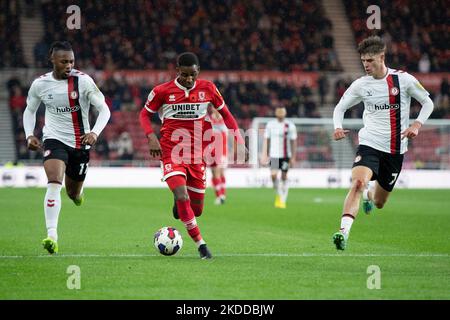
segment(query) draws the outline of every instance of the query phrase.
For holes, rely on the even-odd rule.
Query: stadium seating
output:
[[[387,61],[391,67],[412,72],[447,72],[450,68],[450,51],[448,45],[450,41],[448,29],[448,3],[444,1],[428,1],[424,0],[414,1],[392,0],[371,1],[367,0],[359,1],[344,0],[345,7],[353,29],[356,42],[360,41],[367,36],[375,33],[383,37],[389,49],[386,56]],[[380,8],[382,26],[383,30],[367,30],[366,21],[369,16],[366,12],[367,8],[376,3]]]
[[[76,44],[75,51],[79,66],[83,69],[89,68],[102,69],[166,69],[172,65],[176,54],[185,51],[193,51],[198,54],[204,70],[280,70],[284,71],[299,70],[315,71],[320,70],[339,71],[341,69],[333,48],[333,38],[331,34],[331,23],[325,16],[320,2],[311,0],[298,2],[282,1],[255,1],[251,2],[221,1],[141,1],[108,0],[102,1],[77,1],[78,5],[83,9],[83,27],[76,31],[66,30],[66,8],[74,2],[70,0],[49,0],[42,3],[42,11],[45,23],[46,39],[67,39]]]
[[[0,1],[0,68],[13,67],[25,67],[25,65],[21,43],[20,34],[20,21],[19,17],[20,9],[18,0],[14,0],[10,1]]]

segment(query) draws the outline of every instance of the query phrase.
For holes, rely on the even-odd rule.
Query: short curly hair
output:
[[[360,55],[367,54],[375,54],[384,53],[386,49],[386,46],[382,39],[378,36],[370,36],[359,43],[357,50]]]

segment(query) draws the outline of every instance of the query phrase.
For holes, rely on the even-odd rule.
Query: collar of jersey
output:
[[[177,77],[174,81],[174,82],[177,87],[185,92],[185,96],[187,97],[188,96],[190,91],[194,89],[196,85],[196,81],[195,80],[193,87],[189,89],[185,87],[178,83],[177,79],[178,79]]]
[[[384,76],[383,78],[377,79],[376,79],[372,76],[373,79],[378,81],[382,81],[386,79],[389,75],[393,69],[392,69],[388,67],[387,68],[387,72]]]

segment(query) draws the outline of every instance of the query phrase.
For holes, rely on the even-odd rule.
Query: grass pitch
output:
[[[173,198],[168,189],[85,189],[86,200],[82,207],[77,207],[63,194],[63,203],[59,221],[59,254],[51,257],[41,248],[41,241],[46,235],[43,207],[44,189],[0,189],[0,299],[274,299],[450,299],[450,190],[395,190],[385,208],[366,217],[361,210],[353,226],[347,251],[338,253],[331,242],[331,235],[338,230],[342,206],[347,189],[290,189],[287,209],[275,209],[273,205],[274,195],[271,189],[229,189],[227,203],[223,206],[214,206],[212,190],[208,190],[203,216],[197,219],[202,233],[214,256],[213,261],[200,260],[197,250],[180,221],[173,220],[171,211]],[[152,244],[154,233],[159,227],[172,225],[181,230],[185,244],[178,254],[169,258],[158,254]],[[72,275],[69,266],[79,266],[81,289],[67,289]],[[371,265],[380,270],[380,289],[369,289],[374,276]]]

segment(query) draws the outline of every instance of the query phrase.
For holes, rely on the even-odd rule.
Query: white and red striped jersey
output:
[[[392,154],[404,154],[407,150],[408,139],[401,139],[401,133],[409,127],[409,118],[411,97],[415,98],[422,106],[430,94],[423,87],[416,78],[406,72],[388,68],[388,71],[385,77],[381,79],[377,79],[367,75],[355,80],[345,92],[335,109],[334,116],[334,128],[342,128],[342,121],[346,110],[362,101],[364,104],[363,120],[364,126],[359,132],[359,144],[369,146],[380,151]]]
[[[291,145],[291,141],[297,139],[297,135],[296,126],[291,122],[285,119],[281,123],[277,118],[268,122],[266,126],[264,136],[266,139],[270,139],[269,158],[290,158],[292,155]]]
[[[87,149],[91,146],[81,144],[81,136],[91,131],[88,119],[90,106],[93,96],[98,97],[97,101],[103,102],[91,103],[98,108],[107,108],[103,95],[98,88],[91,77],[73,68],[68,79],[55,79],[52,72],[47,73],[34,80],[29,90],[27,98],[27,110],[34,115],[42,101],[45,107],[45,124],[43,130],[43,140],[50,139],[56,139],[65,144],[71,147],[79,149]],[[107,114],[100,122],[98,117],[95,127],[91,130],[99,135],[109,119],[109,110],[105,110]],[[28,126],[24,124],[26,136],[33,135],[34,126],[34,122]]]
[[[170,158],[172,149],[176,146],[181,149],[191,149],[191,155],[183,155],[191,159],[202,159],[203,149],[203,142],[204,122],[207,114],[207,110],[210,105],[220,111],[225,105],[224,99],[214,84],[210,81],[199,79],[196,80],[193,87],[188,89],[179,84],[176,79],[157,86],[151,91],[145,104],[145,109],[151,113],[158,113],[162,122],[160,143],[162,148],[163,158]],[[187,139],[189,135],[191,139]]]

